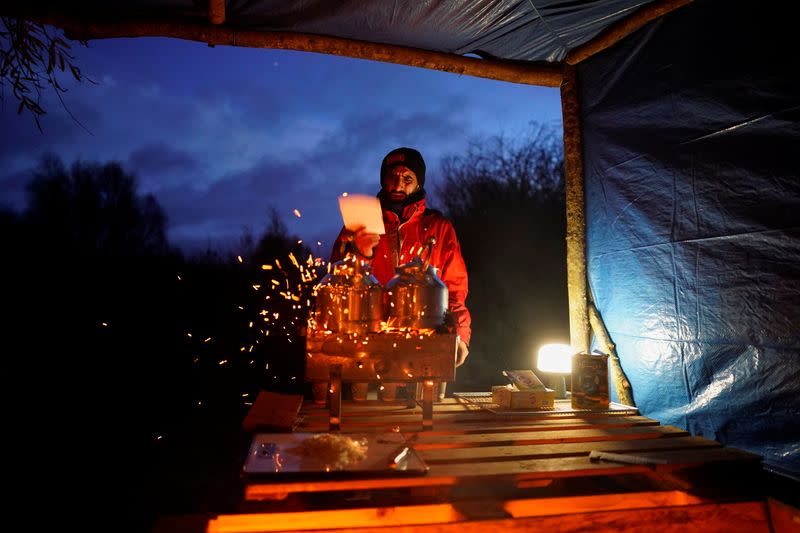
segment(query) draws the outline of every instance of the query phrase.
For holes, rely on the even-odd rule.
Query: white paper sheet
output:
[[[383,223],[382,212],[379,200],[373,196],[355,194],[351,194],[346,196],[339,196],[339,205],[345,227],[351,231],[361,226],[365,227],[367,232],[379,234],[385,234],[385,228]]]

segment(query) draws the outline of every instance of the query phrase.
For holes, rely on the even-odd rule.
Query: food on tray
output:
[[[288,450],[306,459],[322,463],[332,470],[341,470],[366,458],[367,454],[367,444],[365,439],[355,439],[342,435],[325,433],[316,435],[304,440],[296,447]]]

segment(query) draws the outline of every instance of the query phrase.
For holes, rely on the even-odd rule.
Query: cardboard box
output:
[[[546,389],[542,391],[535,391],[519,390],[515,387],[509,385],[507,386],[498,386],[492,387],[492,402],[496,404],[503,409],[554,409],[556,391],[551,389]]]
[[[609,408],[608,365],[608,354],[592,354],[580,353],[574,355],[572,359],[572,385],[571,404],[573,409],[605,410]]]

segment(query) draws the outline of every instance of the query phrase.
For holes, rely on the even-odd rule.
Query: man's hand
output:
[[[380,238],[378,234],[367,232],[364,226],[355,229],[352,236],[353,242],[357,249],[364,257],[371,258],[373,255],[373,250],[378,243]]]
[[[469,349],[466,343],[460,340],[457,348],[456,359],[456,367],[461,366],[465,361],[469,353]]]

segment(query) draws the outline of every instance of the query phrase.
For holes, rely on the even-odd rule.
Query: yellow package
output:
[[[546,390],[545,386],[532,370],[505,370],[501,373],[507,377],[516,388],[521,391],[538,391],[540,392]]]
[[[555,391],[547,389],[542,391],[518,390],[510,386],[505,387],[493,387],[492,396],[492,402],[502,409],[553,409],[555,402]]]

